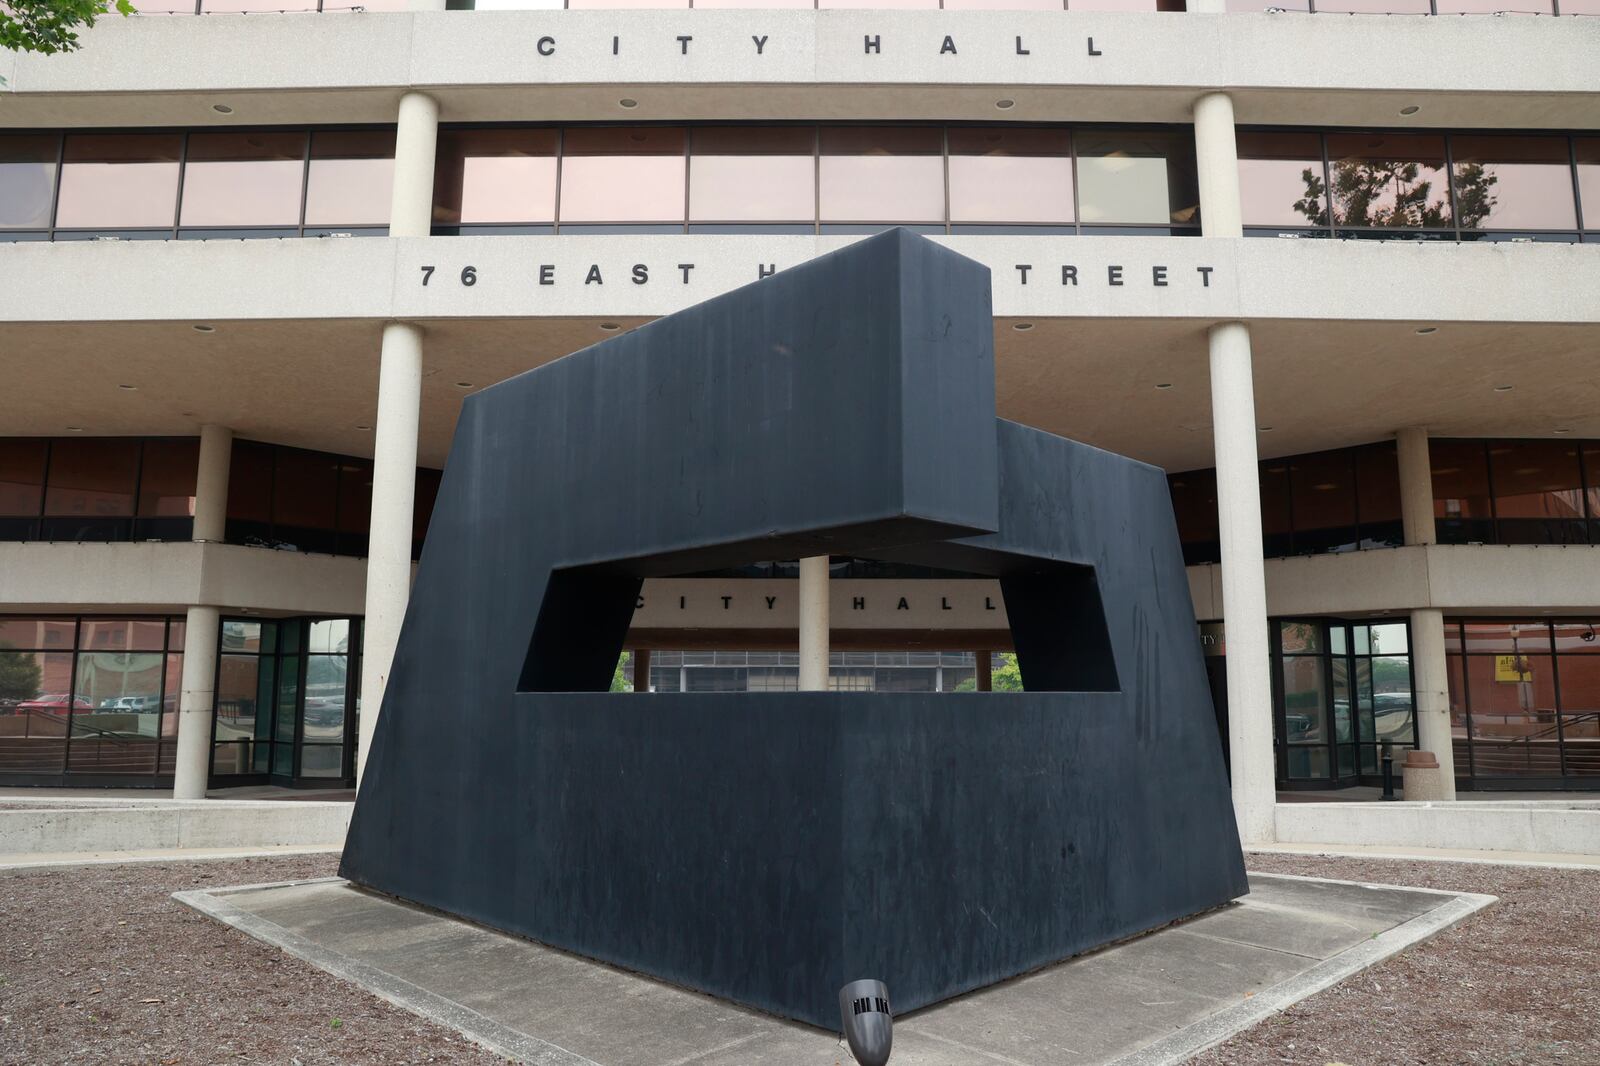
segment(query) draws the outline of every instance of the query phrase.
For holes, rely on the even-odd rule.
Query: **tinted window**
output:
[[[192,517],[197,473],[199,445],[196,439],[181,440],[153,440],[145,442],[140,473],[137,513],[141,516]]]
[[[0,441],[0,515],[13,516],[33,516],[40,514],[44,480],[47,442],[41,439],[14,438]]]
[[[564,134],[559,218],[564,223],[682,222],[684,218],[686,169],[684,131],[680,128],[644,127],[592,127],[567,129]]]
[[[1600,138],[1575,138],[1574,143],[1577,165],[1577,175],[1580,197],[1584,212],[1585,229],[1600,230]]]
[[[0,229],[43,229],[49,227],[51,213],[59,138],[54,135],[0,135]]]
[[[690,220],[708,222],[778,221],[800,222],[813,220],[816,211],[815,130],[808,127],[704,127],[693,131],[690,165]]]
[[[1244,132],[1238,135],[1240,187],[1244,224],[1249,225],[1276,226],[1328,226],[1327,190],[1321,155],[1321,138],[1317,134]]]
[[[434,223],[446,224],[501,223],[549,223],[555,218],[558,132],[550,129],[486,129],[441,131],[435,168]]]
[[[299,224],[306,144],[306,133],[191,133],[184,177],[180,226],[295,226]]]
[[[1199,221],[1198,191],[1194,170],[1194,147],[1190,135],[1158,131],[1083,131],[1078,134],[1078,173],[1080,222],[1085,223],[1139,223],[1197,225]]]
[[[1327,139],[1335,225],[1380,228],[1434,228],[1451,226],[1448,183],[1445,177],[1445,153],[1443,136],[1377,132],[1354,134],[1330,134]]]
[[[60,227],[98,229],[172,227],[176,207],[182,139],[181,134],[96,134],[66,136],[56,225]]]
[[[942,222],[944,218],[944,182],[942,131],[932,127],[838,127],[821,129],[820,189],[821,221],[826,222]]]
[[[387,225],[391,202],[395,134],[391,131],[314,132],[311,141],[305,219],[306,225]]]
[[[1562,137],[1500,137],[1454,136],[1452,142],[1457,218],[1462,229],[1575,229],[1577,225],[1568,142]]]
[[[45,514],[65,516],[132,516],[139,461],[139,441],[113,438],[59,439],[52,445]]]
[[[1069,223],[1075,218],[1070,135],[1065,130],[981,128],[950,128],[949,133],[949,181],[950,215],[952,223],[976,222]]]

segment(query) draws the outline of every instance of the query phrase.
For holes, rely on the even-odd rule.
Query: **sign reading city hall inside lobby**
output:
[[[468,399],[456,431],[341,865],[343,875],[373,889],[814,1025],[835,1025],[837,989],[863,975],[885,980],[905,1012],[1213,907],[1248,890],[1165,478],[1156,468],[996,418],[990,277],[983,265],[898,229],[737,290],[494,386]],[[884,559],[997,579],[1027,692],[938,695],[901,692],[607,693],[645,579],[826,553]],[[1160,784],[1129,788],[1129,774]]]

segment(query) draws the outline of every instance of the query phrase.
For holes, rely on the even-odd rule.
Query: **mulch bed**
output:
[[[503,1063],[458,1036],[170,900],[176,890],[326,876],[336,873],[337,855],[216,862],[160,863],[0,873],[0,1064],[125,1063],[196,1066],[224,1063],[259,1063],[280,1066],[345,1063]]]
[[[171,901],[174,890],[326,876],[335,872],[336,856],[217,861],[0,872],[0,1063],[132,1063],[183,1066],[238,1062],[309,1066],[325,1063],[492,1063],[501,1061],[455,1035]],[[1600,872],[1421,862],[1251,856],[1252,869],[1495,894],[1501,902],[1442,935],[1297,1005],[1193,1060],[1195,1066],[1481,1066],[1600,1063]]]
[[[1438,936],[1306,1000],[1192,1060],[1192,1066],[1326,1066],[1331,1063],[1370,1066],[1600,1065],[1600,871],[1572,870],[1456,863],[1251,855],[1247,864],[1255,870],[1499,895],[1501,901]]]

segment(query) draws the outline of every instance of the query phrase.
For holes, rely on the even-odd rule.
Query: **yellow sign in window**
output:
[[[1525,657],[1514,655],[1497,655],[1495,659],[1495,681],[1507,683],[1529,683],[1533,682],[1532,662]]]

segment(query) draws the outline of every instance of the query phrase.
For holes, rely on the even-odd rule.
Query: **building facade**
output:
[[[442,1],[200,0],[103,20],[69,56],[0,56],[0,307],[11,414],[0,449],[0,780],[16,783],[147,783],[198,796],[208,783],[349,784],[358,772],[460,406],[477,389],[894,224],[934,236],[992,269],[1000,415],[1166,468],[1245,836],[1269,834],[1273,789],[1373,782],[1385,744],[1432,750],[1460,788],[1594,787],[1600,774],[1600,396],[1600,6],[1586,0],[1346,0],[1269,6],[1237,0],[717,0],[531,0],[444,11]],[[997,588],[976,578],[833,560],[834,681],[839,687],[984,688],[1009,640]],[[797,674],[795,565],[782,559],[758,572],[689,575],[648,583],[635,617],[631,676],[654,687],[787,686]]]

